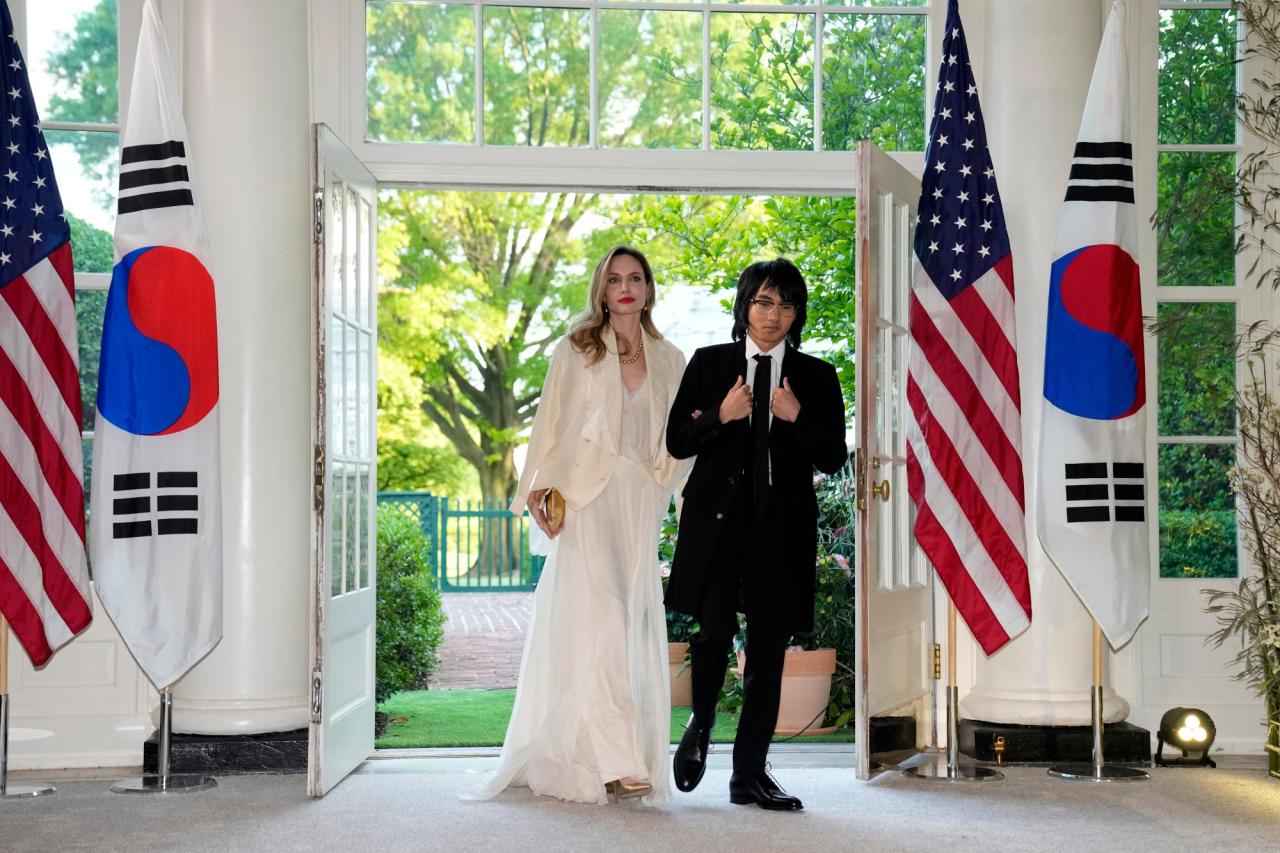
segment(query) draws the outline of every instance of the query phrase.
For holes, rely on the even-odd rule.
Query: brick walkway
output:
[[[526,592],[506,593],[449,593],[441,595],[446,615],[445,635],[440,653],[441,663],[428,679],[429,690],[491,689],[513,689],[516,684],[524,641],[532,606],[533,594]]]

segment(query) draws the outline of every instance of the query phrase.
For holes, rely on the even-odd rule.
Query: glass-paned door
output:
[[[312,420],[314,464],[312,535],[313,592],[311,696],[308,795],[321,797],[374,751],[376,571],[375,554],[376,293],[375,286],[376,183],[372,175],[325,125],[316,125],[314,133],[313,398]]]
[[[917,746],[931,742],[933,715],[931,657],[933,638],[932,575],[912,539],[906,468],[906,369],[909,337],[907,317],[915,207],[920,195],[920,181],[876,146],[864,141],[858,145],[857,236],[858,261],[856,303],[859,333],[857,345],[857,496],[855,662],[858,690],[855,700],[855,753],[857,778],[869,779],[872,766],[871,720],[886,715],[914,717]]]

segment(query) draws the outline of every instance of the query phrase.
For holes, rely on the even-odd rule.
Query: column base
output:
[[[291,731],[249,735],[203,735],[173,734],[171,741],[170,767],[172,773],[198,773],[218,775],[231,775],[247,773],[301,773],[307,770],[308,730],[304,728]],[[144,742],[143,773],[157,773],[158,732]]]
[[[305,697],[288,697],[279,699],[217,700],[186,697],[180,684],[175,694],[173,708],[173,732],[204,735],[248,735],[290,731],[308,726],[309,710]],[[153,722],[159,718],[153,713]]]
[[[995,747],[997,736],[1004,739],[1002,764],[1054,764],[1064,762],[1089,762],[1092,758],[1092,726],[1013,725],[965,719],[959,722],[959,746],[962,753],[982,762],[994,762],[998,759]],[[1126,722],[1105,725],[1103,735],[1103,750],[1106,763],[1149,765],[1151,760],[1150,731]]]
[[[1092,706],[1089,686],[1080,691],[1067,694],[1059,694],[1039,692],[1022,696],[1015,694],[989,694],[975,688],[959,702],[962,719],[989,721],[1022,726],[1092,726]],[[1130,709],[1128,702],[1116,694],[1112,687],[1103,687],[1103,722],[1109,724],[1118,723],[1126,719]]]

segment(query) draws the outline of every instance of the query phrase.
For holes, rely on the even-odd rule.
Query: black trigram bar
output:
[[[197,471],[162,471],[157,474],[157,487],[162,488],[197,488]]]
[[[150,521],[135,521],[133,522],[118,522],[113,524],[113,538],[117,539],[145,537],[152,535],[152,526]]]
[[[192,206],[194,202],[192,191],[185,189],[175,189],[171,190],[121,197],[118,202],[118,214],[124,214],[137,212],[142,210],[164,208],[178,206]]]
[[[1144,465],[1141,463],[1118,463],[1112,463],[1112,472],[1114,477],[1122,479],[1141,479],[1144,475]]]
[[[150,474],[146,472],[141,473],[117,474],[113,476],[113,486],[115,491],[126,491],[149,488],[150,484]]]
[[[193,534],[197,533],[197,519],[175,518],[162,518],[157,521],[159,535],[180,534]]]
[[[1067,485],[1066,490],[1066,501],[1079,501],[1106,500],[1108,496],[1108,489],[1105,483],[1077,485]]]
[[[1069,185],[1065,195],[1065,201],[1077,201],[1096,202],[1107,201],[1132,204],[1135,202],[1133,187],[1114,185]]]
[[[1132,144],[1123,142],[1081,142],[1076,143],[1073,155],[1077,158],[1105,158],[1126,159],[1133,160]]]
[[[1113,485],[1114,491],[1114,497],[1118,500],[1144,500],[1144,486],[1140,484],[1117,483]]]
[[[119,190],[133,189],[144,186],[182,182],[190,180],[187,167],[180,165],[173,166],[143,169],[120,173]]]
[[[1132,165],[1123,163],[1103,163],[1097,164],[1075,163],[1071,166],[1069,180],[1100,180],[1133,181],[1133,170]]]
[[[1104,505],[1099,506],[1067,507],[1067,523],[1082,522],[1105,522],[1110,520],[1109,508]]]
[[[159,495],[157,499],[157,510],[161,512],[172,511],[198,511],[198,495]]]
[[[1145,520],[1144,509],[1143,505],[1119,505],[1115,507],[1115,513],[1116,521],[1121,522],[1142,522]]]
[[[1096,463],[1066,463],[1065,472],[1066,479],[1105,479],[1107,475],[1107,465],[1103,462]]]
[[[117,515],[136,514],[150,512],[150,496],[141,496],[143,497],[121,498],[113,499],[113,514]]]
[[[161,143],[127,146],[122,149],[121,164],[128,165],[137,162],[168,159],[176,157],[185,157],[185,147],[183,142],[178,139]]]

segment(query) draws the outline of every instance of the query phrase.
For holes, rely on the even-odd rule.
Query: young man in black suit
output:
[[[743,705],[734,747],[730,802],[780,810],[800,810],[802,802],[784,792],[766,771],[767,750],[776,723],[785,650],[793,633],[813,630],[817,505],[813,482],[815,468],[828,474],[838,471],[846,461],[844,404],[834,366],[798,351],[806,315],[807,289],[801,272],[785,258],[750,265],[740,276],[734,308],[733,342],[698,349],[687,366],[668,421],[666,444],[673,457],[698,456],[685,488],[679,535],[666,597],[667,607],[695,616],[701,629],[692,642],[693,712],[672,764],[678,789],[692,791],[703,775],[717,700],[740,610],[746,615],[747,641]]]

